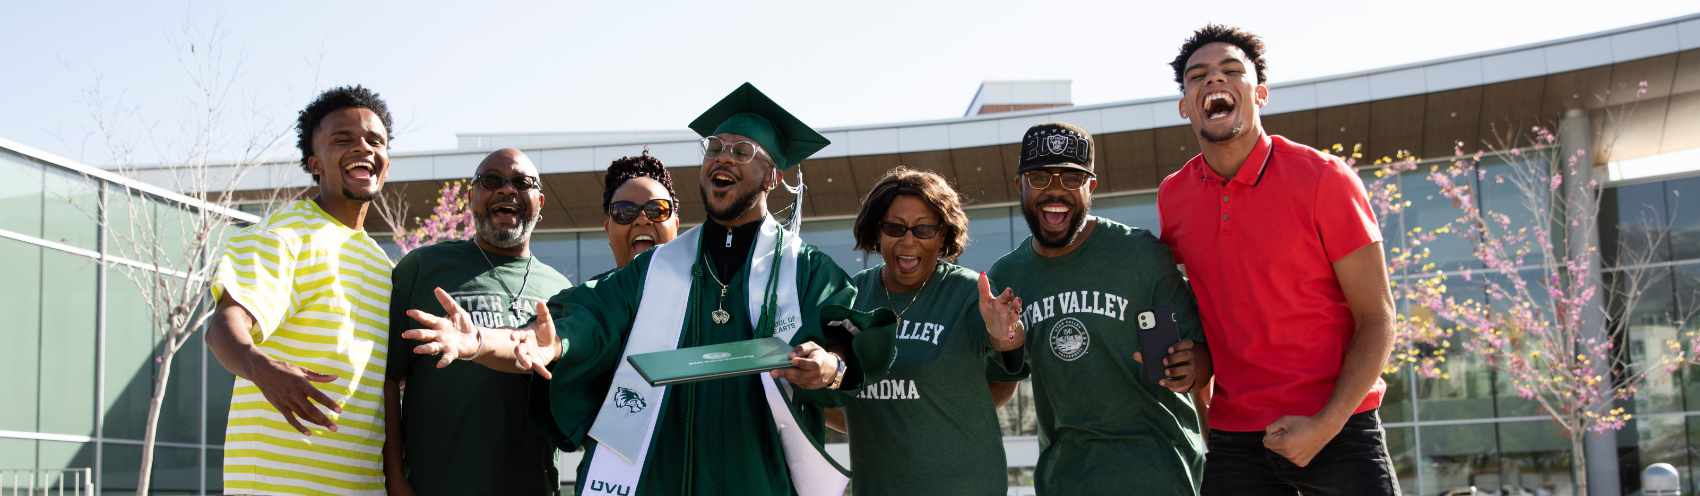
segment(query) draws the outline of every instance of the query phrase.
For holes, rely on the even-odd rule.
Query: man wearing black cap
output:
[[[701,194],[710,222],[681,234],[675,241],[640,254],[630,264],[594,281],[555,296],[536,327],[515,331],[460,326],[452,307],[448,319],[416,315],[429,328],[410,331],[411,337],[433,341],[415,352],[474,355],[484,365],[509,370],[532,370],[551,379],[550,403],[568,447],[587,450],[578,470],[578,494],[627,496],[711,494],[835,496],[843,494],[848,476],[820,447],[824,429],[818,407],[837,401],[827,390],[854,389],[883,373],[894,353],[890,311],[867,314],[850,311],[856,291],[848,276],[826,254],[798,240],[795,205],[789,227],[768,215],[767,194],[780,184],[780,173],[827,145],[828,141],[746,82],[690,124],[702,137]],[[739,341],[776,336],[793,344],[790,369],[668,386],[650,386],[625,359],[634,354]]]
[[[1025,304],[1022,315],[1035,394],[1042,449],[1034,477],[1039,494],[1197,494],[1204,462],[1199,415],[1188,393],[1210,375],[1210,365],[1191,292],[1165,246],[1147,230],[1088,215],[1097,181],[1093,168],[1093,143],[1088,132],[1067,122],[1035,125],[1023,136],[1017,180],[1022,210],[1033,236],[995,263],[989,275],[994,283],[1010,287]],[[1141,340],[1153,333],[1158,317],[1172,321],[1180,339],[1161,360],[1166,370],[1158,383],[1147,381],[1140,355]]]

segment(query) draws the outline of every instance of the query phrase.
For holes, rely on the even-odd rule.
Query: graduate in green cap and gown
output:
[[[701,195],[709,221],[680,235],[675,241],[638,255],[630,264],[600,279],[555,296],[530,328],[511,331],[457,325],[458,317],[409,314],[426,325],[410,337],[428,342],[413,351],[478,361],[493,368],[552,377],[549,402],[566,448],[587,451],[578,469],[578,494],[627,496],[712,494],[834,496],[843,495],[848,474],[824,452],[821,408],[839,404],[835,390],[853,390],[883,375],[894,354],[894,315],[883,309],[865,313],[850,310],[857,290],[845,272],[824,253],[798,239],[800,212],[794,204],[790,222],[781,224],[768,213],[767,193],[783,184],[780,174],[830,143],[746,82],[690,124],[702,137]],[[792,367],[766,373],[652,388],[624,359],[633,354],[770,337],[781,337],[793,344]]]

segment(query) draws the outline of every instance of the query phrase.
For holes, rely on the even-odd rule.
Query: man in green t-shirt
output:
[[[385,384],[386,424],[385,472],[391,494],[554,494],[559,490],[546,403],[546,382],[532,375],[501,373],[473,363],[453,363],[439,369],[436,358],[407,351],[419,343],[401,338],[402,332],[418,325],[404,313],[412,308],[439,315],[444,311],[433,290],[439,287],[479,326],[519,328],[534,318],[537,305],[570,286],[568,279],[529,253],[529,239],[545,200],[535,165],[519,150],[505,149],[490,153],[477,168],[471,202],[477,235],[470,241],[448,241],[411,251],[394,268],[391,307],[390,359]]]
[[[1198,494],[1203,461],[1200,415],[1187,393],[1207,380],[1211,372],[1193,297],[1165,245],[1147,231],[1088,214],[1095,186],[1091,135],[1070,123],[1038,124],[1027,131],[1021,146],[1018,185],[1022,210],[1033,236],[995,263],[989,275],[994,284],[1012,288],[1025,306],[1022,313],[1037,409],[1041,450],[1034,480],[1039,494]],[[1177,324],[1180,341],[1168,349],[1168,356],[1151,358],[1165,364],[1165,378],[1155,385],[1145,380],[1140,340],[1155,331],[1154,318],[1170,318]],[[1165,308],[1169,315],[1154,315]]]

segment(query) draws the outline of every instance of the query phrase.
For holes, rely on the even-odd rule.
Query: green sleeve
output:
[[[625,267],[591,284],[585,284],[564,290],[550,299],[548,306],[562,344],[563,354],[552,366],[553,382],[569,382],[610,372],[616,367],[623,352],[625,339],[635,319],[638,306],[641,300],[650,252],[645,252]]]
[[[411,298],[414,294],[413,289],[418,273],[418,257],[410,254],[399,261],[392,271],[392,286],[389,313],[388,359],[386,363],[386,378],[390,380],[401,380],[408,377],[414,356],[412,352],[412,342],[401,337],[407,329],[419,327],[411,317],[407,316],[406,311],[412,307]]]
[[[842,404],[840,392],[854,390],[883,376],[895,351],[893,319],[865,319],[859,318],[858,331],[853,333],[834,322],[830,314],[852,313],[857,291],[849,276],[826,255],[810,246],[805,246],[798,260],[800,294],[799,298],[804,326],[792,340],[793,346],[811,340],[825,348],[848,352],[841,353],[847,368],[839,390],[799,391],[797,398],[805,402],[818,405],[833,406]]]
[[[1144,246],[1147,255],[1138,258],[1143,262],[1140,267],[1142,272],[1150,275],[1151,286],[1149,292],[1153,306],[1160,304],[1168,306],[1177,316],[1179,323],[1179,337],[1199,343],[1205,343],[1205,338],[1197,309],[1194,295],[1187,281],[1178,269],[1168,246],[1158,241],[1147,233],[1142,233],[1140,240]]]
[[[556,432],[550,436],[562,450],[573,451],[583,447],[604,395],[608,392],[614,371],[624,351],[624,345],[635,316],[652,250],[640,255],[624,268],[592,281],[566,289],[549,299],[548,306],[565,353],[551,367],[553,377],[548,383],[548,403]]]

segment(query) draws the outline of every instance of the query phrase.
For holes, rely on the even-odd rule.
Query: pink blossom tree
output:
[[[386,198],[373,204],[378,213],[391,228],[392,236],[402,255],[420,247],[443,241],[471,239],[476,232],[473,214],[470,209],[470,183],[463,180],[442,183],[430,214],[426,218],[413,217],[410,228],[404,218],[405,199],[397,188],[392,188],[384,193]]]
[[[1584,438],[1589,432],[1610,432],[1623,428],[1632,417],[1618,402],[1629,401],[1652,374],[1669,374],[1698,361],[1692,351],[1700,348],[1700,339],[1692,331],[1657,344],[1664,352],[1636,358],[1628,350],[1630,317],[1661,272],[1646,269],[1667,230],[1647,229],[1642,240],[1619,247],[1610,283],[1602,282],[1597,232],[1602,183],[1587,178],[1592,167],[1586,149],[1567,150],[1549,128],[1533,127],[1524,134],[1504,134],[1488,150],[1466,155],[1460,142],[1448,163],[1431,164],[1422,172],[1418,159],[1405,153],[1376,161],[1375,180],[1367,186],[1379,220],[1406,235],[1388,250],[1389,273],[1395,276],[1393,295],[1407,309],[1397,318],[1395,351],[1387,372],[1407,367],[1426,378],[1446,378],[1444,363],[1456,351],[1468,352],[1507,379],[1518,396],[1535,404],[1567,434],[1571,442],[1573,476],[1579,493],[1587,492]],[[1407,226],[1401,213],[1412,206],[1393,179],[1403,174],[1438,185],[1438,196],[1457,208],[1458,218],[1439,226]],[[1452,275],[1482,286],[1485,299],[1451,294],[1429,248],[1444,235],[1466,239],[1479,266]],[[1476,183],[1512,186],[1521,212],[1483,209]],[[1608,124],[1623,116],[1608,114]],[[1676,318],[1679,330],[1688,318]]]

